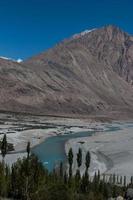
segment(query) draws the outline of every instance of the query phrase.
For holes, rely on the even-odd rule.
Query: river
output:
[[[67,134],[56,136],[55,136],[48,138],[42,143],[38,145],[32,149],[32,152],[37,155],[42,162],[49,171],[52,171],[56,164],[57,164],[62,161],[66,161],[67,158],[64,147],[66,142],[71,139],[76,138],[86,137],[90,137],[91,135],[96,133],[96,131],[92,130],[93,131],[86,131],[80,132],[73,134]],[[100,130],[99,135],[101,131],[102,133],[106,131],[107,132],[112,131],[116,132],[116,131],[121,129],[122,128],[122,124],[118,123],[116,123],[109,125],[110,124],[105,124],[105,128],[104,130]],[[129,126],[133,126],[130,123],[126,125]],[[98,133],[99,130],[97,130]]]

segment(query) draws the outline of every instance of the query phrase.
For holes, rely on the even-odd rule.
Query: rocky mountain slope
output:
[[[0,59],[0,110],[25,112],[29,113],[40,114],[63,115],[67,116],[80,115],[103,115],[114,116],[114,112],[116,116],[132,115],[133,107],[133,88],[132,84],[133,80],[133,37],[125,33],[115,26],[107,26],[100,29],[96,29],[91,31],[86,31],[83,33],[74,35],[70,38],[65,40],[57,45],[53,48],[39,55],[35,56],[24,62],[20,63]]]

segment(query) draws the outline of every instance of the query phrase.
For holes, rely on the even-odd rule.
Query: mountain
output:
[[[4,59],[5,60],[9,60],[20,63],[23,61],[21,58],[18,58],[17,60],[10,58],[2,56],[0,56],[0,58]]]
[[[20,63],[13,62],[8,60],[0,59],[0,106],[0,110],[24,112],[36,114],[44,114],[70,116],[78,116],[80,115],[85,116],[94,115],[98,116],[121,117],[132,116],[133,106],[133,37],[114,26],[110,25],[99,29],[95,29],[91,31],[86,31],[75,35],[68,39],[66,39],[47,51],[40,54]]]

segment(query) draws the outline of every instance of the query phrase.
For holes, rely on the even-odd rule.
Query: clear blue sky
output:
[[[109,24],[114,24],[120,27],[124,30],[132,34],[133,34],[133,0],[0,0],[0,56],[5,56],[15,58],[20,58],[25,59],[42,51],[53,46],[61,40],[81,31],[88,29],[97,28]]]

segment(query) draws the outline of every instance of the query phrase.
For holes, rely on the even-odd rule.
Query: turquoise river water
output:
[[[38,156],[45,166],[49,171],[52,171],[56,164],[57,164],[62,161],[66,161],[65,147],[64,149],[64,147],[66,142],[70,139],[76,138],[89,137],[96,132],[94,131],[82,131],[84,132],[80,132],[72,134],[69,133],[69,134],[60,135],[47,138],[46,140],[37,146],[32,149],[32,152]],[[103,127],[106,128],[102,131],[105,132],[113,131],[115,132],[123,128],[122,127],[122,126],[127,127],[133,127],[133,124],[131,123],[127,123],[123,125],[119,123],[114,123],[116,124],[108,124]]]

